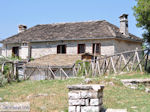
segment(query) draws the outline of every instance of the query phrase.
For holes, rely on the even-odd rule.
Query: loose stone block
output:
[[[86,106],[89,106],[90,104],[90,99],[86,99],[85,102]]]
[[[72,106],[76,106],[79,105],[77,106],[85,105],[85,99],[78,99],[76,100],[69,100],[69,105]]]
[[[127,109],[107,109],[106,112],[127,112]]]
[[[92,91],[81,91],[80,96],[82,98],[98,98],[99,96],[98,92]]]
[[[74,106],[69,106],[69,107],[68,111],[71,112],[76,112],[76,107]]]
[[[80,91],[72,91],[68,93],[69,100],[70,99],[80,99]]]
[[[100,106],[83,106],[85,107],[81,107],[81,112],[100,112]]]
[[[95,106],[101,105],[100,104],[100,99],[91,99],[90,101],[90,105]]]
[[[76,112],[81,112],[81,107],[79,106],[76,107]]]

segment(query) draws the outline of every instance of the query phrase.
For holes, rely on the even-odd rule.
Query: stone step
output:
[[[127,109],[107,109],[106,112],[127,112]]]

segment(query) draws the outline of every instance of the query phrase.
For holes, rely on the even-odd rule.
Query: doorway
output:
[[[15,57],[19,57],[19,47],[13,47],[12,50],[12,56]]]

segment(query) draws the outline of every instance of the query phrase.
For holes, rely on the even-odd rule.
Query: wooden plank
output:
[[[104,75],[108,69],[108,68],[110,64],[110,57],[107,65],[107,66],[104,71]]]
[[[63,69],[61,67],[61,70],[68,79],[69,77]]]
[[[61,81],[63,77],[62,76],[61,67],[59,70],[60,76]]]
[[[127,65],[127,62],[123,54],[121,54],[121,56],[124,62],[124,64]],[[130,67],[126,66],[127,70],[128,72],[129,70],[129,68]]]
[[[101,74],[100,69],[100,64],[98,60],[97,63],[97,67],[99,75]]]
[[[138,52],[136,51],[137,60],[139,64],[140,71],[143,72],[141,63],[139,62],[141,62],[139,58]]]
[[[111,62],[115,75],[117,73],[116,70],[113,60],[113,59],[114,58],[110,57]]]
[[[135,69],[133,70],[137,70],[138,67],[140,63],[143,63],[141,62],[145,59],[146,53],[137,65]]]
[[[144,67],[145,72],[147,69],[147,63],[150,51],[149,49],[146,54],[147,56],[146,57],[146,61]]]
[[[122,69],[122,71],[126,68],[133,57],[135,55],[132,55],[128,61],[128,63],[127,61],[125,65]]]
[[[26,77],[27,80],[30,78],[35,71],[37,69],[34,68],[32,72],[28,75],[28,78]]]
[[[55,74],[50,67],[48,68],[49,70],[52,74],[54,79],[55,79],[56,75]]]
[[[133,62],[131,66],[131,71],[133,71],[134,64],[136,59],[136,53],[134,53]]]
[[[118,56],[117,61],[116,59],[115,67],[116,67],[118,63],[121,56]]]

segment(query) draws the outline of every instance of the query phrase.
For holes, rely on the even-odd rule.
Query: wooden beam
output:
[[[140,71],[143,72],[141,63],[139,62],[141,62],[139,58],[138,52],[136,51],[137,60],[139,64]]]
[[[111,62],[115,75],[117,73],[116,70],[113,60],[113,59],[114,58],[110,57]]]
[[[127,62],[123,54],[121,54],[121,56],[124,62],[124,64],[127,65]],[[126,66],[127,70],[128,71],[129,71],[129,67],[127,66]],[[123,67],[122,71],[124,69]]]
[[[129,58],[128,62],[126,62],[125,66],[122,68],[122,72],[126,67],[128,67],[128,65],[131,60],[133,58],[134,55],[133,55]],[[128,68],[128,69],[130,69]],[[129,71],[129,70],[128,71]]]
[[[48,68],[51,73],[52,73],[53,77],[54,80],[56,76],[55,74],[50,67]]]
[[[69,77],[63,69],[61,67],[61,70],[68,79]]]

